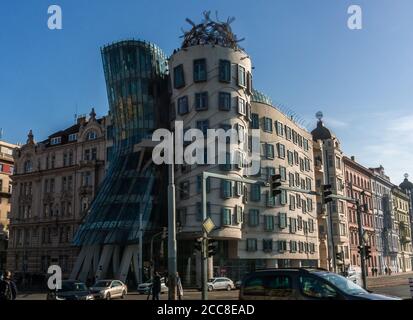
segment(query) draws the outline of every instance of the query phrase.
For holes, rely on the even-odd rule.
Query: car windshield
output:
[[[87,291],[87,288],[85,284],[84,283],[70,282],[62,282],[62,288],[59,290],[57,291],[61,292],[80,291]]]
[[[317,275],[334,285],[345,293],[351,295],[364,294],[368,293],[368,292],[358,285],[342,276],[337,274],[331,273],[317,273]]]
[[[109,287],[111,283],[111,281],[100,281],[96,282],[93,286],[94,287]]]

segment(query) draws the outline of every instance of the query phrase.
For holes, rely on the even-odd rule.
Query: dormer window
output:
[[[53,137],[55,138],[51,138],[50,143],[52,145],[56,145],[61,143],[61,137]]]
[[[88,141],[97,139],[97,133],[94,131],[90,131],[89,133],[88,131],[87,138]]]
[[[68,141],[71,142],[76,141],[77,139],[77,133],[73,133],[75,134],[70,134],[68,137]]]

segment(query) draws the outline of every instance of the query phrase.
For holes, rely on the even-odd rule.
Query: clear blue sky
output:
[[[189,0],[185,1],[137,0],[18,0],[0,2],[0,128],[4,129],[4,139],[13,142],[24,142],[28,129],[33,129],[36,140],[42,140],[54,131],[71,124],[75,113],[86,113],[94,105],[99,115],[106,114],[108,107],[99,47],[109,42],[132,37],[156,42],[168,55],[180,45],[181,28],[189,29],[185,17],[199,21],[204,10],[218,11],[220,19],[235,15],[233,30],[240,37],[246,38],[242,45],[250,55],[255,66],[254,85],[277,101],[296,111],[309,123],[315,124],[314,114],[319,110],[324,111],[326,124],[332,128],[340,138],[345,152],[349,155],[355,155],[358,161],[367,166],[383,165],[396,183],[402,180],[402,173],[409,172],[413,177],[413,67],[413,1],[409,0],[267,0],[246,1],[242,0]],[[50,31],[47,27],[47,7],[53,4],[61,5],[63,12],[63,31]],[[352,31],[347,28],[347,7],[352,4],[361,5],[363,12],[363,31]]]

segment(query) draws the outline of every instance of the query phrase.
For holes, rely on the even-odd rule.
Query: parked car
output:
[[[152,287],[152,280],[148,280],[147,282],[142,283],[138,285],[137,290],[139,294],[149,294],[150,291]],[[161,294],[169,292],[168,291],[168,287],[167,287],[165,282],[165,278],[161,278]]]
[[[67,280],[62,282],[62,288],[54,291],[50,291],[47,295],[47,300],[94,300],[94,295],[92,294],[84,283],[77,281],[73,281]]]
[[[110,300],[114,298],[123,298],[127,295],[128,291],[127,287],[122,281],[118,280],[98,280],[90,289],[91,293],[95,296],[96,299],[103,299]]]
[[[224,277],[216,277],[208,280],[207,285],[208,291],[219,290],[227,290],[229,291],[235,288],[235,286],[232,280],[228,278]]]
[[[298,268],[287,268],[285,269],[269,269],[256,271],[249,274],[243,278],[239,295],[240,300],[401,300],[401,298],[384,295],[371,293],[353,282],[342,276],[322,269]]]

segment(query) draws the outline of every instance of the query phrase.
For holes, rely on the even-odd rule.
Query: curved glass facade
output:
[[[163,202],[157,199],[163,196],[157,178],[163,175],[158,174],[159,168],[152,163],[151,151],[134,151],[132,147],[145,138],[150,138],[153,130],[166,125],[168,115],[167,64],[166,56],[157,46],[146,42],[132,40],[115,43],[101,49],[112,124],[113,128],[113,154],[106,176],[95,198],[83,223],[79,228],[74,239],[74,244],[80,246],[99,244],[129,244],[137,243],[140,229],[147,230],[160,223]]]

